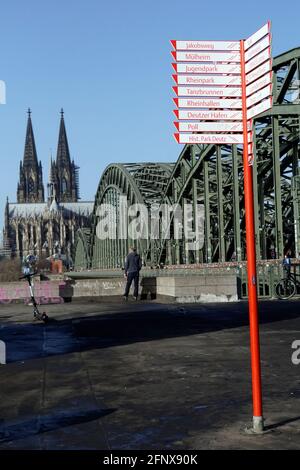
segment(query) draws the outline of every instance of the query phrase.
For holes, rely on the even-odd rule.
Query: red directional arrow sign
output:
[[[183,133],[175,133],[174,136],[178,143],[187,144],[243,144],[243,134],[205,134],[197,133],[193,134]]]
[[[269,35],[271,30],[271,24],[269,21],[268,23],[264,25],[261,29],[254,33],[254,34],[244,41],[244,50],[246,51],[252,46],[257,43],[264,37],[267,35]]]
[[[247,85],[256,81],[262,76],[269,72],[271,72],[272,68],[272,63],[271,59],[266,62],[265,63],[246,75],[246,83]]]
[[[186,52],[182,52],[170,51],[175,60],[179,62],[227,62],[240,63],[240,52]]]
[[[175,121],[174,124],[179,132],[220,132],[220,131],[225,132],[239,132],[239,133],[243,132],[243,127],[242,122],[191,122],[193,121],[187,122],[179,122]]]
[[[188,99],[182,98],[172,98],[177,107],[182,108],[212,108],[235,109],[242,109],[242,99],[214,99],[206,98],[208,99],[202,98],[198,99],[186,98]]]
[[[259,79],[255,81],[251,84],[246,87],[246,93],[247,97],[251,95],[259,90],[272,83],[272,72],[268,72],[268,73]]]
[[[271,51],[269,47],[268,49],[267,49],[251,59],[250,61],[246,63],[245,68],[245,72],[248,73],[252,71],[252,70],[256,68],[260,65],[269,60],[270,60],[271,55]]]
[[[241,68],[240,64],[221,64],[201,63],[197,64],[193,63],[186,64],[180,63],[171,63],[176,73],[191,74],[237,74],[240,76],[241,72]]]
[[[175,50],[180,51],[180,50],[191,51],[238,51],[240,50],[240,41],[185,41],[171,40],[170,42]]]
[[[270,34],[256,44],[251,47],[246,53],[245,51],[245,61],[247,62],[258,54],[271,46],[271,36]]]
[[[179,85],[185,85],[190,86],[194,85],[203,86],[207,85],[210,86],[220,86],[224,85],[233,86],[241,86],[241,79],[240,75],[186,75],[180,74],[182,75],[172,75],[175,82]]]
[[[248,97],[246,101],[247,109],[249,110],[251,107],[265,99],[270,97],[272,93],[272,85],[269,85],[256,92],[249,97]]]
[[[186,86],[173,86],[173,89],[177,96],[202,97],[241,97],[241,87],[218,87],[204,86],[200,87],[192,86],[184,87]]]
[[[192,120],[205,121],[209,120],[218,121],[233,121],[237,120],[242,121],[242,111],[240,110],[198,110],[185,110],[177,109],[173,111],[177,119],[187,121]]]
[[[269,98],[259,103],[247,111],[247,119],[252,119],[262,113],[266,111],[272,107],[272,97],[269,97]]]

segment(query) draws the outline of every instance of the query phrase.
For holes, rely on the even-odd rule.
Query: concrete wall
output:
[[[34,294],[36,299],[39,304],[48,303],[62,303],[63,301],[62,290],[65,285],[65,281],[44,281],[40,282],[35,280],[34,283]],[[30,296],[29,287],[27,281],[22,281],[18,282],[12,282],[0,283],[0,303],[5,304],[17,301],[22,301],[26,303],[30,303]]]
[[[177,302],[221,302],[236,301],[238,300],[237,289],[237,280],[236,275],[207,275],[193,276],[182,276],[167,278],[163,277],[157,278],[157,296],[166,295],[172,297]]]
[[[198,276],[149,277],[141,278],[140,285],[140,290],[141,298],[150,300],[153,299],[161,300],[165,299],[170,301],[183,302],[225,302],[238,300],[236,275],[227,274],[229,275],[220,275],[208,276],[204,275]],[[77,280],[69,281],[64,290],[64,296],[73,298],[86,297],[101,297],[122,296],[125,288],[125,282],[124,278],[115,278],[113,279],[95,279]]]
[[[66,281],[66,284],[62,291],[62,295],[66,298],[70,298],[99,297],[109,297],[116,296],[120,297],[123,295],[125,287],[125,278],[115,278],[113,279],[82,279],[70,280]]]
[[[163,300],[183,303],[192,302],[225,302],[238,300],[237,289],[237,280],[236,276],[232,274],[226,275],[201,275],[141,278],[140,285],[140,294],[142,299],[163,301]],[[123,296],[125,285],[125,280],[122,276],[117,278],[79,279],[60,281],[54,280],[49,281],[35,282],[35,293],[38,303],[58,303],[66,300],[90,298],[107,300],[111,299],[115,300]],[[15,301],[22,301],[29,302],[30,298],[28,284],[24,282],[0,283],[0,303],[9,303]]]

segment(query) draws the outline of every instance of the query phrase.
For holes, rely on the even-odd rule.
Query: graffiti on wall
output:
[[[63,303],[63,298],[60,294],[61,289],[65,286],[65,282],[59,282],[43,281],[35,284],[34,289],[34,293],[37,303],[41,304],[54,303]],[[0,284],[0,304],[8,304],[13,302],[17,300],[23,300],[25,304],[31,303],[31,300],[28,285],[24,283],[17,283],[12,282],[8,283],[4,283]]]

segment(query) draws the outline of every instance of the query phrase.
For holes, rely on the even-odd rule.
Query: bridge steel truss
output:
[[[162,199],[164,193],[172,171],[173,165],[165,163],[145,163],[141,164],[133,163],[126,164],[111,164],[105,170],[101,178],[95,198],[95,204],[92,219],[92,225],[90,241],[89,257],[90,261],[87,259],[86,265],[95,269],[100,268],[115,268],[124,266],[124,261],[130,246],[135,245],[145,261],[150,250],[150,237],[148,231],[144,237],[137,240],[133,238],[121,238],[119,231],[119,217],[123,217],[120,213],[120,196],[126,197],[128,207],[138,204],[143,205],[148,208],[153,204],[159,204]],[[104,204],[108,204],[116,208],[115,216],[111,214],[107,217],[113,217],[112,221],[116,223],[116,229],[115,238],[107,237],[99,237],[97,233],[97,227],[99,220],[98,208]],[[76,245],[75,266],[79,265],[77,260],[82,259],[82,247]]]
[[[255,119],[254,124],[254,147],[255,159],[253,167],[253,176],[255,201],[255,226],[257,259],[282,258],[286,249],[291,249],[293,254],[298,256],[300,250],[299,213],[300,179],[299,165],[300,109],[300,47],[275,58],[273,62],[274,77],[273,88],[273,108]],[[245,259],[246,252],[245,247],[244,197],[242,151],[241,146],[231,146],[196,145],[184,147],[175,166],[164,197],[172,204],[188,202],[204,204],[205,219],[204,248],[195,253],[185,250],[186,240],[162,240],[158,262],[169,264],[179,264],[223,262],[234,260],[241,261]]]
[[[197,204],[201,204],[204,212],[204,243],[200,250],[194,251],[189,250],[185,239],[178,240],[174,238],[174,221],[171,217],[169,228],[170,238],[160,226],[160,238],[155,240],[145,239],[138,242],[138,247],[146,263],[150,265],[164,264],[169,265],[208,263],[223,263],[229,261],[241,261],[245,259],[245,232],[242,146],[186,145],[180,154],[176,164],[147,163],[133,164],[112,164],[107,167],[100,181],[96,197],[89,245],[88,256],[83,254],[83,242],[77,244],[75,260],[75,265],[86,256],[86,265],[95,268],[122,267],[125,255],[132,240],[101,241],[96,237],[97,208],[100,203],[109,201],[117,206],[120,193],[126,196],[130,205],[136,202],[178,205],[190,202],[196,211]],[[274,80],[273,85],[273,105],[272,109],[258,116],[254,122],[254,150],[255,158],[253,166],[256,248],[258,260],[283,257],[285,251],[290,248],[293,255],[298,256],[300,249],[300,177],[299,162],[300,114],[300,47],[276,57],[273,61]]]

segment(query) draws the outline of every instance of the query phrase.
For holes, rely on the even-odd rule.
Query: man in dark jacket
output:
[[[136,301],[138,297],[139,277],[139,273],[141,269],[142,265],[142,261],[139,255],[136,251],[136,248],[132,247],[130,249],[130,253],[127,255],[125,263],[125,276],[127,280],[124,296],[124,299],[127,300],[128,298],[130,288],[133,280],[134,282],[134,298]]]

